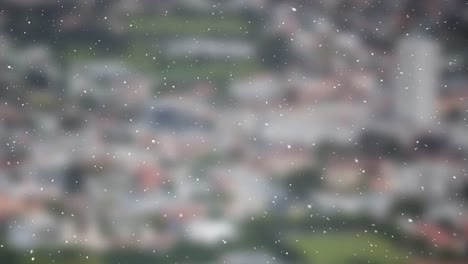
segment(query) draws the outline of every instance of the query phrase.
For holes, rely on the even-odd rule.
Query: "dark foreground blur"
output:
[[[465,203],[468,198],[468,99],[468,2],[461,0],[316,0],[0,0],[0,263],[93,263],[208,263],[237,264],[262,263],[375,264],[468,263],[468,210]]]

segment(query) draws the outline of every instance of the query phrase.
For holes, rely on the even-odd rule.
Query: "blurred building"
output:
[[[441,57],[440,47],[438,42],[429,38],[415,34],[401,39],[397,45],[396,66],[394,93],[395,93],[395,104],[394,108],[398,119],[402,120],[406,123],[418,126],[426,126],[435,123],[436,105],[436,100],[439,94]]]

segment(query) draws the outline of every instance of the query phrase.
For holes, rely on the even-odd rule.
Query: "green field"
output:
[[[248,32],[251,25],[241,17],[235,16],[226,17],[206,16],[194,16],[196,17],[178,16],[147,15],[141,16],[131,17],[127,19],[128,28],[131,33],[157,34],[168,34],[172,35],[177,34],[204,35],[216,35],[220,34],[225,35],[244,35]]]
[[[226,61],[224,60],[218,60],[196,61],[193,59],[178,59],[167,61],[162,61],[158,59],[153,60],[151,56],[144,56],[150,49],[141,45],[137,45],[129,50],[128,55],[123,59],[127,62],[134,68],[161,78],[165,77],[167,81],[176,80],[202,80],[225,81],[231,78],[241,78],[255,74],[263,70],[262,64],[255,60],[249,60],[243,59]]]
[[[399,248],[389,240],[378,235],[367,234],[341,233],[335,233],[331,234],[310,234],[312,235],[302,234],[294,236],[287,242],[294,248],[297,249],[297,253],[304,256],[306,263],[321,264],[362,264],[366,263],[371,264],[401,264],[408,263],[409,259],[404,250]]]

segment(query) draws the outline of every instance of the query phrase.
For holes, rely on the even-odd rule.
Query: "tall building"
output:
[[[406,123],[421,127],[427,126],[434,122],[435,106],[438,91],[440,76],[441,51],[438,42],[434,40],[424,37],[416,36],[401,39],[398,44],[397,49],[397,64],[395,76],[395,85],[394,89],[395,101],[395,109],[396,117]]]

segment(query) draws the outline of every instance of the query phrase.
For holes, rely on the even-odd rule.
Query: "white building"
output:
[[[334,103],[319,104],[312,106],[299,106],[292,110],[285,109],[273,110],[263,113],[258,122],[259,132],[263,139],[269,142],[287,142],[288,144],[313,145],[321,140],[332,139],[342,142],[347,142],[354,139],[357,135],[354,131],[365,123],[366,119],[369,115],[367,107],[363,104],[342,102]]]
[[[255,48],[253,44],[247,41],[231,39],[229,40],[224,40],[205,38],[198,39],[188,38],[183,40],[178,39],[169,43],[167,53],[171,56],[176,56],[183,57],[187,56],[192,57],[202,57],[210,59],[224,59],[228,58],[239,59],[247,59],[255,55]]]
[[[440,61],[441,51],[438,43],[434,40],[422,37],[409,37],[400,40],[397,49],[397,64],[395,76],[395,85],[394,89],[395,93],[395,111],[397,118],[406,122],[414,124],[417,126],[427,126],[434,121],[435,103],[438,93]]]

